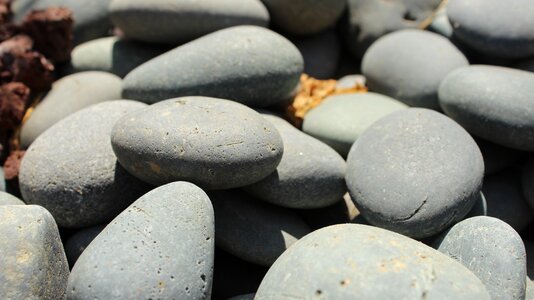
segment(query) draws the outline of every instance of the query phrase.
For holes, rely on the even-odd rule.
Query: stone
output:
[[[352,224],[342,224],[324,228],[307,235],[282,254],[269,270],[256,293],[255,300],[280,299],[292,297],[306,299],[326,298],[333,299],[490,299],[482,282],[466,268],[452,259],[419,242],[392,232],[371,226]]]
[[[277,205],[290,208],[309,209],[325,207],[338,202],[346,192],[345,176],[346,170],[346,163],[342,157],[326,144],[302,132],[286,121],[278,117],[264,114],[265,118],[272,123],[282,137],[284,148],[282,159],[274,172],[262,180],[244,188],[249,193],[261,200]]]
[[[295,45],[301,53],[304,59],[304,72],[310,76],[319,79],[330,79],[334,77],[339,65],[341,49],[340,41],[335,30],[330,30],[308,37],[301,37],[294,40]]]
[[[454,31],[452,25],[448,19],[446,5],[445,6],[439,7],[434,16],[432,22],[429,26],[428,29],[433,32],[440,34],[446,38],[453,39],[453,33]]]
[[[529,281],[534,281],[534,242],[530,240],[524,240],[524,244],[526,252],[527,258],[526,271],[527,269],[527,277]]]
[[[299,239],[310,232],[309,228],[300,217],[290,210],[268,204],[257,200],[238,190],[218,191],[208,193],[214,207],[217,232],[216,239],[217,246],[229,253],[249,262],[264,266],[270,266],[287,249]]]
[[[218,30],[239,25],[253,25],[267,27],[269,22],[269,14],[264,5],[258,0],[202,0],[198,1],[184,0],[153,0],[148,2],[141,0],[112,0],[109,8],[110,12],[110,17],[114,25],[121,29],[127,39],[131,39],[153,43],[160,43],[177,45],[200,37]]]
[[[66,291],[69,272],[68,266],[56,223],[50,213],[40,206],[30,205],[26,206],[18,205],[1,205],[0,210],[0,247],[2,254],[0,258],[0,290],[2,299],[64,299]]]
[[[468,65],[468,61],[462,53],[446,38],[437,34],[425,31],[408,29],[387,34],[372,44],[365,54],[362,61],[362,72],[366,77],[369,90],[375,92],[386,95],[403,102],[410,106],[414,106],[440,110],[438,95],[438,89],[442,81],[451,71]]]
[[[72,270],[67,289],[68,299],[147,299],[151,298],[170,299],[210,299],[212,281],[214,248],[214,221],[213,208],[207,195],[195,185],[185,182],[175,182],[157,188],[141,197],[112,221],[88,246],[78,259]]]
[[[6,191],[6,184],[5,180],[3,167],[0,167],[0,191]],[[1,153],[1,149],[0,151]]]
[[[227,189],[249,185],[266,177],[276,169],[283,155],[283,141],[275,127],[252,109],[233,101],[204,97],[182,97],[157,103],[137,112],[132,113],[117,121],[111,136],[111,144],[120,164],[135,176],[153,185],[159,185],[180,180],[190,181],[207,189]]]
[[[504,222],[495,218],[482,216],[467,219],[455,225],[439,237],[434,245],[437,250],[457,260],[478,276],[485,286],[492,299],[525,299],[526,257],[525,248],[520,237],[514,229]]]
[[[480,192],[480,196],[476,201],[470,212],[468,213],[464,219],[477,216],[487,216],[488,214],[488,204],[486,200],[486,198],[482,192]]]
[[[23,201],[16,197],[6,192],[0,191],[0,206],[5,205],[25,205],[25,203]]]
[[[415,238],[424,238],[436,234],[462,219],[471,209],[479,197],[484,171],[483,158],[475,142],[465,130],[449,118],[435,111],[419,108],[411,108],[395,112],[375,122],[355,142],[348,156],[346,180],[350,195],[363,216],[370,224],[400,233]]]
[[[293,34],[302,35],[310,35],[318,33],[334,26],[346,8],[346,0],[294,0],[290,1],[282,0],[262,0],[269,12],[271,16],[272,23],[283,31]]]
[[[473,134],[489,141],[507,147],[527,151],[534,151],[534,73],[503,67],[478,65],[461,68],[450,73],[443,81],[439,89],[439,97],[441,106],[445,113]]]
[[[389,97],[374,93],[364,93],[344,94],[327,97],[321,104],[308,112],[304,118],[303,125],[303,131],[327,144],[333,148],[344,157],[348,155],[350,148],[362,133],[377,120],[393,112],[407,108],[405,104]]]
[[[531,157],[523,167],[521,182],[523,193],[527,201],[527,202],[530,206],[530,208],[534,209],[534,159],[532,158]]]
[[[357,86],[366,86],[366,79],[363,75],[357,74],[349,74],[351,75],[346,75],[337,80],[336,87],[338,89],[348,89],[353,88]]]
[[[65,252],[70,266],[73,267],[78,258],[92,241],[105,228],[105,225],[98,225],[79,230],[71,236],[68,239],[65,244]]]
[[[51,90],[37,106],[33,111],[30,117],[24,124],[21,131],[21,147],[26,148],[41,134],[57,122],[75,112],[87,107],[104,101],[121,99],[121,87],[122,83],[120,78],[112,74],[93,71],[95,72],[83,72],[67,76],[55,82]]]
[[[251,106],[263,107],[282,102],[289,97],[297,85],[303,69],[303,59],[297,48],[281,35],[264,28],[253,26],[237,26],[212,33],[163,54],[136,68],[125,77],[123,85],[123,97],[130,99],[137,99],[148,103],[152,103],[166,99],[184,96],[207,96],[233,100]]]
[[[95,39],[79,45],[72,50],[70,63],[65,72],[70,74],[87,71],[101,71],[114,74],[122,78],[135,68],[145,62],[165,52],[162,47],[154,46],[123,39],[114,36]]]
[[[473,49],[481,53],[493,56],[512,59],[521,58],[534,55],[534,32],[532,29],[534,26],[534,13],[531,0],[517,0],[510,2],[495,0],[473,0],[469,1],[457,0],[450,0],[447,7],[447,14],[453,27],[453,33],[456,38]],[[491,21],[488,21],[488,16],[491,16]]]
[[[248,294],[244,295],[241,295],[230,298],[227,300],[254,300],[255,294]]]
[[[483,156],[485,169],[485,174],[488,175],[494,174],[504,170],[509,167],[513,165],[520,160],[522,160],[528,153],[509,148],[490,142],[480,138],[474,137],[474,139],[479,147]]]
[[[80,228],[100,224],[108,221],[116,216],[136,199],[151,188],[134,177],[119,165],[110,143],[110,136],[114,123],[128,113],[144,108],[145,104],[135,101],[119,100],[101,103],[82,110],[59,122],[41,135],[29,148],[22,161],[19,177],[19,182],[22,196],[26,203],[41,205],[49,210],[60,227],[73,228]]]

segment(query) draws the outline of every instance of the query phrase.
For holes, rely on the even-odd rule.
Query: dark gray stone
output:
[[[520,237],[514,229],[504,222],[495,218],[482,216],[467,219],[455,225],[449,230],[443,233],[435,243],[434,247],[443,253],[457,260],[478,276],[485,285],[492,299],[525,299],[526,257],[525,248]]]
[[[121,29],[127,38],[137,40],[154,43],[178,44],[192,40],[221,29],[241,25],[253,25],[267,27],[269,22],[269,15],[264,5],[258,0],[198,0],[194,1],[184,0],[153,0],[149,1],[139,0],[112,0],[110,6],[110,16],[114,25]]]
[[[520,58],[534,55],[534,15],[534,11],[531,0],[517,0],[513,1],[489,0],[450,0],[447,9],[447,13],[454,30],[454,36],[465,44],[482,53],[494,56],[506,58]]]
[[[280,257],[269,270],[257,291],[255,299],[287,299],[291,297],[302,299],[444,299],[490,299],[481,281],[462,265],[429,247],[399,234],[371,226],[352,224],[342,224],[328,227],[315,231],[301,239],[285,252]]]
[[[293,41],[301,53],[304,59],[304,72],[312,77],[320,79],[330,79],[334,77],[337,70],[340,58],[340,43],[336,30],[330,30],[313,36],[300,38]]]
[[[285,0],[262,0],[269,11],[271,18],[273,24],[282,30],[291,33],[301,35],[308,35],[315,34],[335,26],[336,21],[340,18],[346,7],[346,0],[293,0],[289,1]]]
[[[511,148],[528,151],[534,151],[534,74],[532,73],[504,67],[478,65],[461,68],[449,74],[443,81],[439,89],[439,97],[441,106],[445,113],[473,134],[489,141]]]
[[[65,299],[69,269],[56,223],[50,213],[40,206],[30,205],[26,206],[16,205],[0,206],[0,247],[1,251],[0,260],[0,293],[2,299]]]
[[[309,228],[300,217],[290,210],[264,203],[238,190],[211,192],[209,195],[214,207],[217,232],[216,243],[218,247],[246,261],[265,266],[269,266],[287,249],[299,239],[310,232]]]
[[[480,149],[484,159],[485,170],[485,174],[489,175],[497,173],[511,166],[515,163],[524,158],[528,153],[509,148],[475,137],[474,138]]]
[[[373,225],[384,228],[416,238],[428,237],[438,233],[466,216],[478,199],[484,173],[484,168],[482,156],[475,142],[467,132],[448,117],[428,109],[410,108],[393,113],[377,121],[366,130],[353,145],[347,160],[347,185],[351,196],[364,218]]]
[[[67,73],[74,73],[86,71],[102,71],[111,73],[123,78],[132,70],[143,63],[163,53],[164,49],[161,47],[153,46],[119,38],[114,36],[97,39],[84,43],[75,47],[71,53],[71,60],[65,71]]]
[[[111,143],[121,165],[138,178],[155,185],[159,185],[179,180],[189,181],[208,189],[225,189],[249,185],[266,177],[275,170],[283,155],[283,142],[275,127],[252,109],[233,101],[204,97],[182,97],[161,102],[126,116],[117,122],[112,133]]]
[[[346,185],[344,179],[346,171],[346,164],[343,158],[330,147],[318,140],[305,134],[286,121],[275,116],[263,114],[265,118],[275,127],[282,137],[284,148],[282,159],[275,171],[264,179],[245,188],[245,190],[259,199],[276,205],[293,208],[309,209],[329,206],[339,201],[346,192]]]
[[[228,299],[229,300],[254,300],[255,294],[245,294],[247,295],[242,295],[233,297]]]
[[[184,182],[175,182],[155,189],[141,197],[111,222],[90,244],[81,255],[72,270],[68,285],[68,299],[195,299],[210,299],[212,281],[214,249],[214,220],[213,209],[208,197],[201,189],[190,183]]]
[[[345,39],[349,49],[354,56],[361,57],[373,42],[382,36],[392,32],[404,29],[415,29],[419,27],[422,22],[431,16],[442,0],[402,0],[398,1],[370,0],[348,0],[348,16],[345,21],[344,25],[345,33]]]
[[[104,229],[106,225],[96,225],[98,226],[89,227],[81,230],[75,233],[69,237],[65,244],[65,251],[69,265],[71,267],[74,265],[78,258],[92,241]]]
[[[25,203],[23,201],[16,197],[6,192],[4,192],[0,191],[0,205],[25,205]]]
[[[366,76],[369,90],[389,96],[412,106],[423,107],[439,110],[438,89],[442,80],[453,70],[468,65],[468,61],[460,51],[447,39],[437,34],[420,30],[403,30],[386,35],[378,40],[368,49],[363,58],[362,65],[362,72]]]
[[[534,208],[534,158],[532,158],[523,166],[522,179],[522,185],[523,193],[528,203],[533,210]]]
[[[57,122],[77,111],[89,106],[105,101],[112,100],[121,99],[121,87],[122,83],[120,78],[110,73],[93,71],[95,72],[84,72],[67,76],[55,82],[51,90],[32,113],[30,118],[24,124],[21,131],[21,143],[22,147],[26,148],[40,135]]]
[[[514,169],[510,169],[485,178],[482,190],[487,202],[487,215],[493,217],[497,218],[507,223],[517,231],[520,231],[527,227],[534,219],[534,213],[524,197],[521,182],[521,173]]]
[[[60,227],[79,228],[105,223],[117,215],[137,198],[150,188],[130,174],[119,165],[111,147],[110,138],[112,128],[116,121],[128,113],[144,108],[145,104],[135,101],[119,100],[102,103],[86,108],[59,122],[44,133],[30,146],[21,163],[19,180],[22,196],[26,203],[44,206],[51,212]]]
[[[333,148],[344,157],[346,157],[351,147],[361,134],[372,124],[379,119],[393,112],[407,108],[405,104],[389,97],[374,93],[354,94],[346,94],[331,96],[327,98],[318,106],[308,112],[304,118],[303,125],[303,131],[327,144]]]
[[[297,48],[285,38],[267,29],[253,26],[239,26],[218,31],[176,48],[141,65],[126,76],[123,86],[123,97],[130,99],[138,99],[150,104],[165,99],[183,96],[209,96],[232,100],[251,106],[263,107],[282,102],[289,97],[299,81],[303,68],[303,59]]]

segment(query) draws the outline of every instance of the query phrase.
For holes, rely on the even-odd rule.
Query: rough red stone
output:
[[[26,151],[22,151],[18,150],[14,151],[10,154],[5,162],[4,167],[4,176],[6,180],[15,180],[18,178],[20,166],[23,157]]]
[[[23,118],[25,109],[29,99],[30,93],[30,89],[22,83],[18,82],[12,82],[0,86],[0,130],[6,131],[13,129],[21,123]]]

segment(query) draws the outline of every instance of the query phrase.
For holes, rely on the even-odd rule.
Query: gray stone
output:
[[[482,53],[494,56],[506,58],[520,58],[534,55],[534,32],[532,29],[534,26],[534,11],[531,0],[516,0],[512,1],[490,0],[450,0],[447,9],[447,13],[454,30],[454,36],[465,44]]]
[[[435,14],[432,19],[432,23],[429,25],[428,29],[432,31],[433,32],[440,34],[450,39],[453,37],[453,30],[454,32],[452,25],[449,20],[447,14],[446,5],[441,7],[435,12]]]
[[[0,206],[0,247],[2,255],[0,255],[0,294],[2,299],[65,299],[69,269],[56,223],[48,211],[40,206],[30,205],[26,206],[16,205]]]
[[[178,44],[192,40],[221,29],[241,25],[253,25],[267,27],[269,20],[269,15],[264,5],[258,0],[153,0],[149,1],[139,0],[112,0],[110,6],[110,16],[113,24],[122,30],[127,38],[154,43]]]
[[[214,220],[213,209],[208,197],[201,189],[190,183],[184,182],[175,182],[155,189],[141,197],[111,222],[91,243],[81,255],[72,270],[67,289],[68,299],[187,299],[210,299],[212,282],[214,247]]]
[[[3,167],[0,167],[0,191],[6,191],[6,184],[4,174]]]
[[[520,231],[527,227],[534,219],[534,213],[524,197],[521,182],[521,173],[514,169],[510,169],[485,178],[482,190],[487,201],[487,215],[493,217],[497,218],[507,223],[517,231]]]
[[[346,0],[293,0],[289,1],[285,0],[262,0],[269,11],[271,18],[273,24],[282,30],[292,34],[305,35],[315,34],[335,26],[336,21],[340,18],[346,7]]]
[[[366,86],[366,79],[363,75],[357,74],[353,74],[349,75],[346,75],[337,80],[336,87],[338,89],[348,89],[353,88],[357,86]]]
[[[254,300],[255,294],[245,294],[247,295],[242,295],[233,297],[228,299],[229,300]]]
[[[482,156],[475,142],[467,132],[448,117],[428,109],[410,108],[390,114],[371,125],[359,138],[352,147],[347,160],[347,185],[351,196],[364,218],[373,225],[384,228],[416,238],[428,237],[438,233],[466,216],[478,199],[484,173],[484,168]]]
[[[448,75],[443,81],[439,89],[439,99],[444,112],[473,134],[489,141],[511,148],[528,151],[534,151],[534,74],[532,73],[504,67],[478,65],[458,69]]]
[[[527,277],[526,290],[525,300],[534,300],[534,282],[532,281]]]
[[[134,101],[118,100],[98,104],[82,110],[59,122],[44,133],[31,145],[22,160],[19,177],[21,193],[26,203],[44,206],[51,212],[60,227],[79,228],[104,223],[116,216],[142,194],[150,188],[131,175],[119,165],[111,147],[110,138],[112,128],[116,121],[126,114],[144,108],[145,104]]]
[[[0,205],[25,205],[25,203],[23,201],[16,197],[6,192],[4,192],[0,191]]]
[[[419,27],[421,23],[431,17],[434,11],[442,1],[440,0],[399,0],[395,1],[373,0],[348,0],[348,16],[344,23],[344,34],[347,45],[352,54],[358,57],[362,56],[372,43],[382,36],[392,32],[404,29],[415,29]]]
[[[123,78],[132,70],[143,63],[163,53],[165,48],[145,44],[123,39],[113,36],[93,40],[79,45],[72,50],[70,63],[66,69],[66,73],[74,73],[86,71],[102,71],[111,73]]]
[[[336,30],[330,30],[313,36],[300,38],[294,40],[294,43],[301,53],[304,59],[304,72],[312,77],[320,79],[330,79],[334,77],[337,70],[340,58],[340,43]]]
[[[529,280],[530,281],[534,281],[534,242],[529,240],[524,240],[524,244],[526,252],[527,258],[527,266],[526,264],[527,276]]]
[[[532,158],[523,166],[522,179],[522,185],[523,193],[528,203],[533,210],[534,208],[534,158]]]
[[[390,96],[409,105],[439,110],[438,89],[442,80],[453,70],[468,65],[468,61],[460,51],[447,39],[437,34],[420,30],[403,30],[386,35],[378,40],[368,49],[363,58],[362,65],[362,72],[366,76],[368,87],[372,91]]]
[[[92,241],[105,228],[105,225],[96,225],[98,226],[89,227],[81,230],[75,233],[69,237],[65,244],[65,251],[69,265],[71,267],[74,265],[78,258]]]
[[[346,157],[351,147],[358,138],[371,124],[383,117],[393,112],[407,108],[405,104],[389,97],[374,93],[367,93],[361,94],[358,93],[354,94],[345,94],[328,97],[318,106],[308,112],[304,118],[303,125],[303,131],[331,146],[342,155]]]
[[[179,180],[189,181],[208,189],[225,189],[249,185],[266,177],[275,170],[283,155],[283,142],[275,127],[256,112],[249,108],[233,101],[204,97],[182,97],[161,102],[126,116],[117,122],[112,132],[111,143],[121,165],[132,174],[149,183],[159,185]]]
[[[437,240],[434,245],[439,251],[457,260],[478,276],[485,285],[492,299],[525,299],[526,257],[525,248],[520,237],[514,229],[504,222],[495,218],[482,216],[467,219],[455,225],[449,230],[443,233]]]
[[[129,99],[137,99],[150,103],[179,96],[208,96],[234,100],[250,106],[264,107],[282,102],[289,97],[299,81],[303,68],[303,59],[297,48],[285,38],[267,29],[253,26],[239,26],[218,31],[188,43],[146,62],[127,75],[123,84],[123,96]]]
[[[83,72],[65,77],[55,82],[51,90],[32,113],[30,118],[24,124],[21,131],[21,143],[22,147],[26,148],[41,134],[57,122],[73,113],[91,105],[105,101],[112,100],[121,99],[121,79],[115,75],[103,72]]]
[[[371,226],[352,224],[342,224],[328,227],[315,231],[298,241],[279,258],[268,271],[257,292],[255,299],[289,299],[290,297],[302,299],[473,299],[490,299],[481,281],[462,265],[429,247],[399,234]]]
[[[218,247],[246,261],[260,265],[269,266],[287,249],[291,247],[297,240],[310,232],[309,228],[300,217],[290,210],[264,203],[238,190],[211,192],[209,195],[214,207],[217,232],[216,243]]]
[[[474,138],[483,156],[485,168],[485,174],[489,175],[497,173],[511,166],[515,163],[524,158],[528,153],[509,148],[475,137]]]
[[[275,171],[264,179],[245,188],[245,190],[259,199],[281,206],[293,208],[308,209],[324,207],[331,205],[339,201],[346,192],[346,185],[344,179],[346,171],[346,164],[343,158],[330,147],[318,140],[305,134],[286,121],[278,117],[264,114],[265,118],[272,123],[282,137],[284,148],[282,159]]]

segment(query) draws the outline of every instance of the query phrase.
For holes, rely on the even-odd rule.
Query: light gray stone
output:
[[[16,197],[6,192],[4,192],[0,191],[0,205],[25,205],[25,203],[23,201]]]

